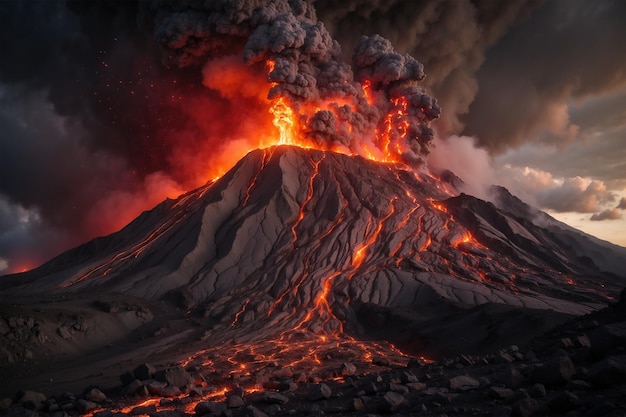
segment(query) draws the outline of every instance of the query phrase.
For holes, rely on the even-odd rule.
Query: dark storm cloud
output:
[[[40,213],[40,222],[20,229],[13,245],[7,244],[0,248],[0,257],[16,250],[19,242],[35,241],[31,248],[38,262],[51,255],[50,246],[56,251],[104,232],[110,232],[112,226],[94,212],[100,203],[126,196],[128,205],[138,204],[130,200],[145,200],[146,181],[154,183],[156,173],[165,171],[177,181],[184,181],[173,167],[169,156],[177,149],[203,139],[178,100],[180,96],[193,97],[201,81],[197,73],[173,72],[161,64],[161,51],[148,28],[142,31],[137,29],[137,6],[135,2],[25,1],[2,1],[0,9],[0,37],[2,58],[0,65],[0,195],[11,204]],[[9,229],[3,228],[0,232],[5,240]]]
[[[615,208],[622,210],[626,210],[626,197],[622,197],[617,207]]]
[[[589,213],[598,211],[602,206],[615,201],[616,197],[615,193],[607,189],[605,184],[599,181],[592,181],[588,183],[579,177],[565,179],[562,184],[558,186],[553,185],[549,186],[544,189],[537,192],[537,201],[541,207],[554,210],[558,212],[572,212]]]
[[[622,214],[616,209],[607,209],[603,211],[602,212],[593,214],[590,218],[591,222],[592,221],[617,220],[622,218]]]
[[[573,143],[564,149],[545,145],[537,146],[527,145],[498,157],[496,162],[501,166],[508,164],[522,168],[528,166],[552,173],[554,177],[571,178],[578,176],[595,179],[604,182],[609,189],[618,190],[626,188],[626,179],[624,175],[626,171],[626,148],[623,143],[626,136],[626,122],[624,125],[597,135],[594,131],[602,128],[598,125],[588,129],[581,130],[582,135],[588,135],[586,140]]]
[[[581,100],[626,86],[626,50],[623,46],[623,41],[626,37],[626,2],[619,0],[610,1],[558,0],[548,2],[539,10],[513,30],[488,52],[486,62],[478,72],[480,89],[466,119],[467,124],[466,133],[477,135],[480,144],[496,151],[501,151],[534,138],[542,141],[564,146],[574,140],[581,126],[571,121],[568,106],[574,101]],[[584,123],[584,117],[577,116],[578,123]]]
[[[353,50],[361,35],[380,34],[389,39],[398,51],[407,52],[416,57],[423,64],[428,75],[424,82],[430,87],[444,112],[436,127],[441,131],[447,133],[460,131],[462,127],[458,117],[467,112],[478,91],[478,85],[475,74],[483,62],[485,50],[494,43],[516,22],[521,20],[541,2],[530,0],[505,1],[501,2],[461,0],[457,1],[372,0],[353,0],[338,2],[331,0],[316,0],[315,5],[319,17],[343,46],[344,52]]]

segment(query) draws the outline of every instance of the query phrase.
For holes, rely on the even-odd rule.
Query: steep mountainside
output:
[[[221,179],[147,211],[117,233],[96,239],[58,256],[35,270],[0,279],[0,350],[5,378],[46,386],[63,374],[70,389],[96,370],[113,385],[119,369],[147,360],[159,363],[199,363],[219,373],[270,368],[277,361],[305,371],[331,360],[371,361],[377,354],[392,360],[402,356],[388,340],[410,354],[441,357],[449,353],[486,352],[515,343],[521,344],[573,315],[585,314],[616,298],[625,282],[605,260],[620,260],[621,252],[586,236],[567,234],[552,224],[544,228],[529,207],[511,197],[503,208],[457,191],[458,179],[448,174],[445,180],[390,164],[383,164],[335,153],[285,146],[252,151]],[[606,254],[600,263],[590,257],[595,251]]]
[[[427,294],[436,293],[441,297],[470,306],[490,302],[575,313],[589,311],[617,293],[621,279],[603,271],[590,259],[573,248],[594,245],[592,240],[579,245],[550,228],[544,228],[530,221],[523,203],[510,199],[506,211],[470,195],[458,194],[450,184],[424,174],[340,154],[289,147],[252,151],[223,178],[174,200],[169,200],[145,213],[118,233],[94,240],[56,258],[36,270],[1,280],[6,292],[65,294],[86,291],[117,292],[152,300],[174,292],[186,300],[188,307],[206,303],[209,315],[255,317],[255,329],[262,319],[269,326],[337,327],[344,323],[353,324],[354,306],[366,302],[389,308],[417,304]],[[250,334],[249,330],[242,326],[242,334]],[[597,244],[597,251],[609,250]]]

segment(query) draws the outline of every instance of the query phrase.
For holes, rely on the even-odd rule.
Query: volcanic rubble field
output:
[[[474,355],[464,354],[432,362],[411,358],[373,356],[370,362],[352,362],[354,352],[338,343],[332,348],[318,347],[317,367],[293,363],[262,360],[245,348],[237,354],[231,346],[222,349],[250,366],[250,370],[241,367],[226,373],[205,366],[203,356],[182,365],[155,367],[145,363],[128,369],[114,369],[121,374],[115,386],[105,388],[98,385],[98,375],[91,376],[93,384],[72,392],[56,391],[53,396],[34,391],[20,390],[15,396],[1,399],[2,415],[12,416],[65,415],[121,416],[138,415],[161,416],[284,416],[299,415],[490,416],[520,416],[543,415],[568,416],[626,416],[626,291],[620,300],[606,308],[568,321],[523,346],[509,346],[490,354]],[[2,329],[3,334],[16,333],[35,326],[30,320],[17,318]],[[389,363],[404,358],[404,365],[395,365]],[[54,391],[54,382],[48,388]]]

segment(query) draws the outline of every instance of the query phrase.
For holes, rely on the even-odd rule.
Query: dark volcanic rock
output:
[[[155,413],[157,410],[156,405],[152,404],[151,405],[139,406],[133,408],[130,413],[132,415],[149,415]]]
[[[480,382],[474,378],[467,375],[461,375],[450,379],[449,384],[449,388],[454,391],[465,391],[473,389],[476,389],[480,387]]]
[[[534,399],[526,398],[518,401],[513,405],[512,410],[512,415],[515,417],[529,417],[535,414],[535,413],[539,408],[539,403]]]
[[[626,380],[626,355],[616,356],[605,358],[592,366],[587,375],[587,379],[595,385],[600,386],[605,386],[622,383]]]
[[[340,370],[340,374],[343,376],[350,376],[355,374],[356,372],[356,366],[353,364],[348,362],[344,362],[341,366]]]
[[[41,415],[37,411],[25,408],[23,406],[14,404],[7,409],[2,411],[2,415],[8,417],[38,417]]]
[[[626,347],[626,320],[618,323],[613,323],[601,326],[594,331],[590,336],[591,351],[596,356],[601,357],[613,353],[620,347],[623,351]]]
[[[91,401],[90,401],[83,399],[78,399],[76,402],[76,407],[79,412],[84,413],[97,409],[99,405]]]
[[[493,386],[489,388],[489,394],[492,398],[501,399],[506,399],[512,397],[514,393],[512,389],[501,387],[499,387]]]
[[[392,412],[396,410],[399,406],[403,404],[405,400],[404,396],[400,394],[395,392],[391,391],[387,392],[380,398],[378,407],[381,412]]]
[[[107,399],[107,396],[103,392],[96,388],[92,388],[94,389],[89,390],[84,396],[86,400],[96,403],[100,404],[104,403]]]
[[[269,417],[268,415],[257,408],[251,405],[250,405],[245,408],[246,413],[246,416],[251,417]]]
[[[157,371],[156,370],[152,365],[145,363],[147,364],[142,364],[136,367],[134,371],[133,372],[135,378],[141,380],[146,380],[150,379],[154,377]]]
[[[159,371],[155,374],[155,378],[160,381],[166,382],[169,386],[175,386],[179,388],[183,388],[190,384],[194,381],[190,374],[183,368],[179,366],[176,366]]]
[[[32,410],[40,410],[43,406],[43,404],[46,400],[46,396],[42,393],[37,392],[33,391],[22,391],[18,393],[17,399],[17,403],[21,404],[25,408]]]
[[[547,403],[547,407],[554,412],[562,412],[569,411],[576,408],[581,402],[579,398],[574,394],[568,391],[563,391],[556,396]]]
[[[274,392],[271,391],[267,391],[263,393],[263,401],[267,403],[274,404],[278,404],[283,405],[289,402],[289,398],[287,396]]]
[[[324,383],[319,383],[321,384],[316,384],[312,386],[309,390],[308,397],[310,401],[316,401],[330,398],[332,391],[330,387]]]
[[[568,382],[576,373],[576,369],[571,359],[567,356],[560,356],[549,361],[539,365],[538,365],[532,369],[531,379],[535,382],[541,383],[545,385],[562,385]]]
[[[226,410],[227,408],[225,404],[220,402],[204,401],[205,402],[200,402],[195,406],[194,410],[197,416],[202,416],[208,414],[219,415],[221,412]]]

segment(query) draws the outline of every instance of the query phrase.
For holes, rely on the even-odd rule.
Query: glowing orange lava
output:
[[[270,111],[273,115],[273,122],[279,131],[279,139],[277,145],[300,145],[297,140],[297,136],[295,130],[295,119],[293,110],[287,105],[284,98],[280,97],[273,104],[270,109]]]

